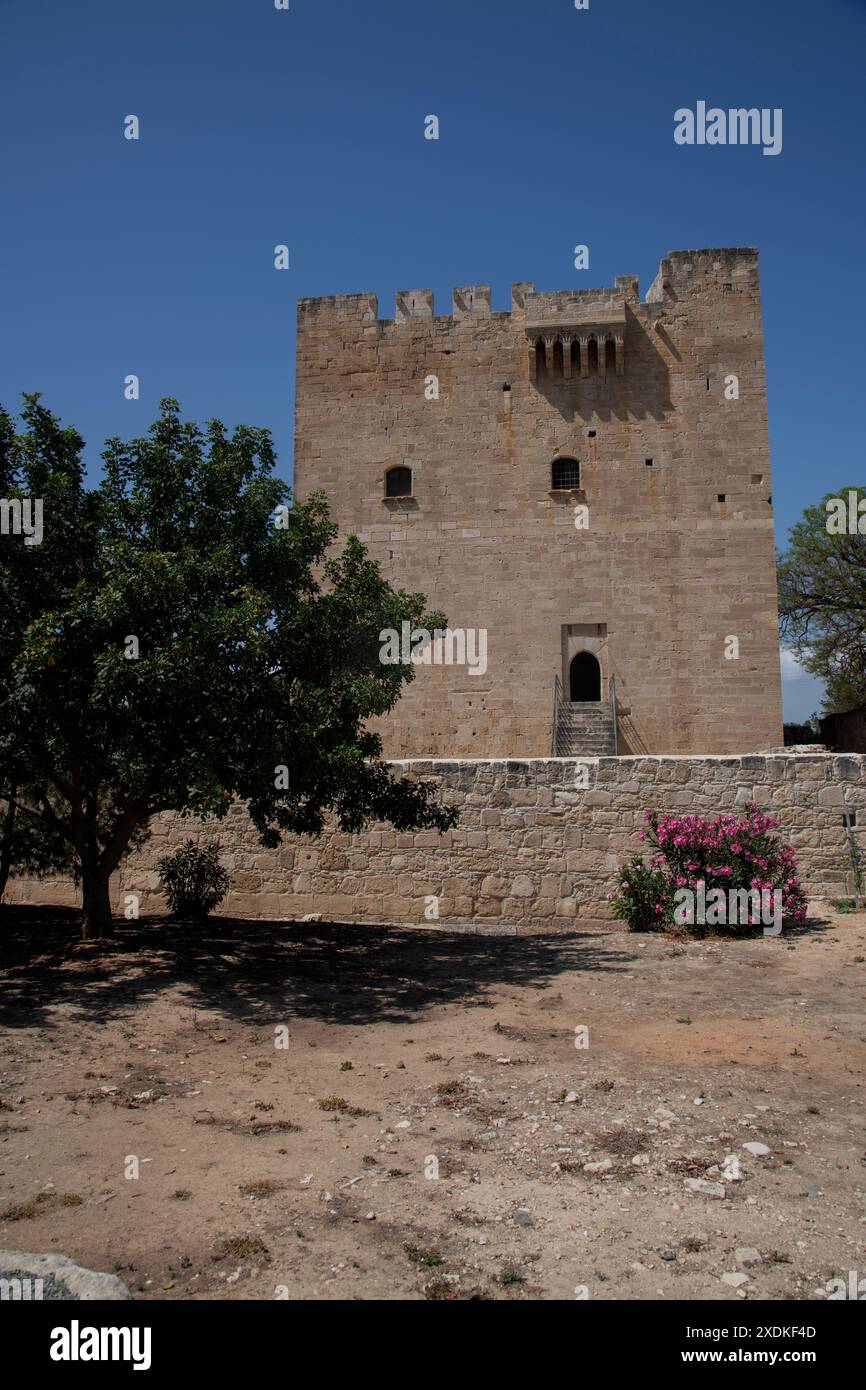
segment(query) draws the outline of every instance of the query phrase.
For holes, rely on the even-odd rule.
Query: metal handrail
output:
[[[842,798],[843,817],[850,860],[852,868],[853,888],[853,896],[855,911],[860,911],[862,894],[862,872],[860,852],[853,833],[851,817],[843,788]]]
[[[609,681],[609,691],[612,708],[613,722],[614,748],[614,756],[618,756],[618,718],[615,676],[612,674]]]
[[[557,739],[560,707],[562,702],[562,687],[559,675],[555,673],[554,694],[553,721],[551,741],[551,757],[557,756]]]

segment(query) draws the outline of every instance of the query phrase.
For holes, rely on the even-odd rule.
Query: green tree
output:
[[[836,494],[827,494],[819,505],[807,508],[802,518],[791,530],[788,551],[778,558],[780,628],[783,643],[794,651],[803,667],[826,682],[824,712],[854,708],[866,701],[866,488],[844,488]]]
[[[278,845],[283,831],[317,834],[330,811],[344,830],[356,831],[372,818],[403,828],[451,826],[455,814],[436,803],[429,787],[395,775],[381,759],[381,741],[364,723],[392,708],[413,668],[379,662],[382,628],[445,626],[441,615],[424,613],[424,596],[391,589],[356,537],[334,552],[336,532],[321,493],[289,509],[287,487],[272,475],[275,457],[268,431],[240,425],[230,436],[220,422],[183,423],[171,398],[145,438],[107,441],[100,484],[86,488],[81,440],[31,396],[25,396],[20,433],[8,413],[0,410],[0,497],[42,499],[44,520],[41,544],[27,544],[24,535],[0,536],[0,746],[10,753],[0,799],[69,847],[82,881],[84,937],[110,934],[109,878],[125,853],[161,810],[220,818],[235,797],[246,804],[264,846]]]
[[[15,778],[14,767],[7,764],[4,772],[0,770],[0,901],[4,895],[12,869],[37,877],[64,871],[75,874],[77,868],[71,845],[55,830],[48,828],[42,820],[21,811],[20,807],[30,805],[36,799],[32,788],[20,788]]]

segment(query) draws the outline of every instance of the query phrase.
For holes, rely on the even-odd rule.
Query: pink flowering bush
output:
[[[749,802],[742,817],[724,813],[711,820],[695,815],[660,815],[655,812],[644,812],[645,829],[637,835],[653,852],[647,864],[638,855],[620,869],[619,887],[610,900],[616,913],[633,930],[662,930],[678,927],[674,914],[677,890],[686,889],[705,898],[713,889],[754,891],[767,894],[780,892],[782,919],[802,924],[806,919],[807,903],[798,879],[795,849],[780,843],[773,834],[779,823],[759,810],[754,802]],[[746,920],[723,923],[731,930],[748,930],[760,924],[760,916],[747,916]],[[701,930],[699,922],[688,929]]]

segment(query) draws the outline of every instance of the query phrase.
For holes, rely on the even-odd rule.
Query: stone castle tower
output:
[[[340,531],[357,533],[394,586],[423,592],[457,635],[433,646],[391,715],[381,723],[385,756],[522,757],[603,753],[742,753],[781,744],[782,732],[774,544],[758,261],[754,248],[670,252],[642,303],[636,277],[622,276],[608,289],[536,293],[528,283],[514,285],[511,312],[492,312],[488,285],[455,289],[451,315],[437,317],[430,290],[400,291],[393,320],[379,320],[375,294],[306,299],[298,305],[295,489],[298,499],[323,488]],[[486,662],[457,664],[460,631],[479,644],[486,632]]]

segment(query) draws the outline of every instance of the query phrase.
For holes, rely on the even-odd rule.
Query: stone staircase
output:
[[[577,756],[613,756],[615,752],[614,719],[612,705],[608,702],[563,702],[558,704],[554,745],[554,756],[564,757]]]

